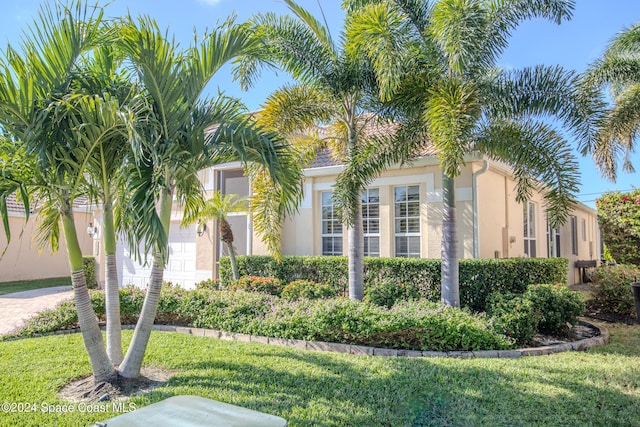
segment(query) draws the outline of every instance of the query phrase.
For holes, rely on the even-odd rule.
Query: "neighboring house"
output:
[[[63,236],[60,237],[60,247],[58,253],[51,253],[50,247],[39,251],[35,240],[36,231],[38,224],[37,213],[31,213],[29,222],[25,223],[25,213],[24,206],[16,201],[15,197],[11,196],[7,199],[8,208],[9,224],[11,232],[11,241],[8,247],[4,230],[0,228],[0,278],[0,282],[18,281],[70,276],[70,268],[67,256],[66,243]],[[75,221],[79,240],[83,253],[90,255],[94,249],[100,249],[100,243],[97,235],[90,237],[87,232],[94,217],[83,201],[79,201],[74,204]],[[1,253],[6,249],[5,255]]]
[[[456,180],[458,236],[458,249],[460,258],[563,257],[569,259],[569,283],[581,282],[575,261],[600,260],[600,241],[596,211],[582,204],[576,205],[566,225],[551,230],[546,221],[543,197],[537,193],[524,205],[516,202],[515,182],[511,171],[503,165],[486,159],[470,156],[462,173]],[[436,157],[426,156],[410,164],[389,169],[371,183],[362,195],[363,207],[365,256],[399,257],[440,258],[442,211],[441,173]],[[343,167],[333,162],[322,152],[311,167],[305,170],[304,197],[298,215],[285,221],[282,232],[282,253],[286,255],[346,255],[348,246],[347,233],[336,217],[332,201],[332,186]],[[179,208],[175,210],[169,238],[170,258],[164,279],[188,287],[201,280],[218,276],[218,259],[226,254],[214,223],[181,229]],[[202,171],[200,176],[207,192],[219,190],[226,194],[250,195],[249,183],[239,164],[229,164]],[[250,217],[245,214],[236,214],[229,218],[235,237],[235,247],[239,255],[249,254],[266,255],[266,248],[253,232]],[[122,245],[118,252],[119,265],[118,272],[123,284],[146,285],[150,269],[133,261]]]

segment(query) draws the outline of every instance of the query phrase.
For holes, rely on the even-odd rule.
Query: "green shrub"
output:
[[[401,349],[432,350],[448,351],[462,350],[503,349],[512,346],[512,340],[497,332],[485,315],[473,315],[466,311],[426,301],[403,301],[389,309],[365,302],[353,301],[343,298],[289,301],[264,293],[254,292],[198,289],[187,291],[175,288],[162,291],[157,323],[183,322],[188,325],[256,335],[295,339],[329,341]],[[53,310],[46,311],[29,321],[18,335],[23,336],[37,334],[78,327],[75,308],[70,301],[65,301]],[[127,302],[123,311],[137,310],[143,298],[143,291],[131,288],[121,290],[121,300]],[[99,292],[92,292],[92,300],[100,318],[104,319],[104,295]]]
[[[198,289],[203,289],[216,290],[220,289],[220,280],[218,279],[207,279],[195,284],[195,288]]]
[[[243,276],[236,282],[231,284],[227,289],[235,291],[240,290],[251,292],[258,292],[273,295],[280,295],[282,291],[282,281],[276,278],[271,277],[249,276]]]
[[[640,267],[629,265],[600,267],[595,270],[593,274],[594,292],[594,299],[599,308],[604,312],[623,315],[635,315],[635,309],[633,296],[630,285],[631,283],[640,281]]]
[[[406,301],[420,298],[421,296],[417,287],[413,285],[407,285],[389,281],[372,284],[366,288],[365,296],[365,300],[380,306],[390,308],[399,301]]]
[[[496,292],[489,297],[488,308],[488,315],[490,316],[495,328],[506,336],[512,338],[517,344],[522,345],[526,344],[537,334],[539,325],[542,315],[539,309],[537,309],[532,301],[520,295],[508,294],[503,294]]]
[[[523,298],[532,302],[536,310],[541,313],[541,318],[538,327],[538,331],[545,334],[554,334],[554,335],[566,333],[572,326],[577,324],[577,318],[584,314],[585,306],[580,294],[561,284],[539,284],[529,286],[523,296]]]
[[[613,192],[603,194],[596,202],[598,213],[598,222],[600,227],[602,238],[612,257],[622,264],[629,264],[640,265],[640,225],[640,188],[627,193]]]
[[[87,286],[90,289],[95,289],[98,287],[96,279],[96,259],[92,256],[83,256],[82,260],[83,262],[83,267],[85,275]]]
[[[281,295],[282,298],[290,301],[300,299],[311,299],[328,298],[336,296],[333,288],[325,284],[319,284],[315,282],[307,280],[297,280],[291,282],[283,288]]]
[[[523,294],[530,284],[543,283],[567,283],[568,260],[561,258],[522,258],[518,259],[461,259],[459,269],[461,305],[477,312],[486,311],[486,299],[495,291]],[[347,257],[326,256],[284,256],[279,264],[270,256],[241,256],[237,258],[240,275],[251,275],[277,278],[286,283],[301,279],[327,284],[335,290],[336,295],[347,296]],[[440,289],[441,263],[439,259],[391,258],[365,257],[365,293],[368,287],[382,283],[402,283],[418,290],[421,298],[435,302],[440,301]],[[220,260],[220,272],[221,282],[225,286],[232,282],[231,266],[227,257]]]

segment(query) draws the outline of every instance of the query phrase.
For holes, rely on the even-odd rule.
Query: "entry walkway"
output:
[[[22,325],[24,321],[36,313],[48,308],[53,308],[60,301],[66,299],[71,298],[73,294],[71,286],[56,287],[44,288],[2,295],[0,295],[0,336],[13,330]]]

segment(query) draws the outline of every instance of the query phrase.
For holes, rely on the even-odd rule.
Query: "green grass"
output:
[[[249,343],[231,342],[171,333],[153,332],[145,364],[179,371],[169,382],[147,395],[134,398],[130,401],[139,407],[179,394],[198,395],[281,416],[288,420],[290,426],[454,426],[519,426],[540,425],[563,426],[640,426],[640,326],[610,325],[612,340],[610,345],[585,352],[570,352],[550,356],[515,359],[436,359],[378,358],[297,350]],[[90,374],[90,366],[79,335],[76,334],[0,342],[0,402],[26,402],[62,404],[56,395],[57,389],[72,380]],[[113,413],[90,414],[86,413],[56,414],[38,412],[0,414],[0,426],[86,425],[117,415]],[[127,332],[124,339],[128,344],[131,334]]]
[[[36,289],[61,286],[71,286],[71,281],[70,277],[59,277],[61,278],[56,278],[22,281],[4,282],[0,283],[0,295]]]

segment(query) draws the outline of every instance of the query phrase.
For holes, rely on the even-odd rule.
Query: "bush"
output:
[[[511,347],[512,341],[496,331],[485,315],[473,315],[466,311],[426,301],[400,302],[389,310],[373,304],[341,298],[287,301],[272,295],[255,292],[198,289],[189,291],[173,288],[162,292],[158,315],[161,323],[183,322],[191,326],[219,329],[232,332],[292,339],[329,341],[401,349],[450,351],[461,350],[503,349]],[[18,335],[23,336],[37,334],[78,327],[74,304],[66,300],[55,309],[44,312],[28,322]],[[123,317],[138,309],[144,296],[143,292],[134,288],[127,288],[120,291],[123,303]],[[100,318],[104,319],[104,295],[99,292],[92,292],[92,301]]]
[[[543,283],[567,283],[568,260],[561,258],[521,258],[519,259],[461,259],[459,268],[461,305],[477,312],[486,311],[486,299],[495,291],[523,294],[530,284]],[[347,296],[347,258],[328,256],[284,256],[279,264],[270,256],[239,256],[237,259],[240,275],[251,275],[277,278],[286,283],[301,279],[324,283],[333,288],[337,295]],[[435,302],[440,301],[440,289],[441,263],[439,259],[389,258],[366,257],[365,262],[365,293],[368,287],[382,283],[402,283],[418,290],[421,298]],[[223,286],[232,282],[231,266],[227,257],[220,260],[220,275]]]
[[[297,280],[290,283],[282,289],[281,297],[286,300],[311,299],[328,298],[336,296],[333,288],[325,284],[320,284],[307,280]]]
[[[232,293],[219,291],[211,293],[208,302],[194,319],[194,326],[210,328],[255,335],[294,339],[328,341],[400,349],[433,350],[445,351],[462,350],[501,349],[512,346],[512,341],[496,332],[485,315],[473,315],[465,311],[425,301],[402,302],[390,309],[359,301],[352,301],[345,298],[287,301],[265,294],[241,292]]]
[[[96,289],[98,286],[96,279],[96,259],[92,256],[83,256],[83,267],[85,275],[87,287],[90,289]]]
[[[420,298],[420,294],[418,288],[413,285],[407,285],[406,284],[387,281],[372,284],[366,288],[365,297],[365,301],[367,301],[382,307],[390,308],[399,301],[407,301]]]
[[[205,280],[195,284],[195,288],[198,289],[202,289],[217,290],[221,288],[220,280],[218,279],[209,279]]]
[[[227,288],[234,291],[241,290],[251,292],[259,292],[279,296],[282,291],[282,281],[276,278],[271,277],[249,276],[244,276]]]
[[[541,317],[538,327],[538,331],[545,334],[561,335],[567,332],[572,326],[577,324],[577,318],[584,314],[585,306],[580,294],[561,284],[539,284],[529,286],[526,292],[524,293],[523,298],[532,302],[536,310],[541,313]]]
[[[598,220],[603,240],[610,252],[611,256],[621,263],[628,264],[640,265],[640,225],[640,188],[628,193],[613,192],[603,194],[596,202],[598,213]]]
[[[640,267],[629,265],[600,267],[595,270],[593,274],[594,292],[594,300],[599,308],[603,311],[608,313],[624,315],[635,315],[635,309],[634,300],[630,285],[631,283],[640,281]]]
[[[520,295],[506,294],[506,295],[496,292],[489,297],[488,308],[488,313],[492,320],[495,328],[506,336],[512,338],[517,344],[522,345],[526,344],[537,334],[539,325],[542,315],[539,309],[537,309],[532,301]]]

